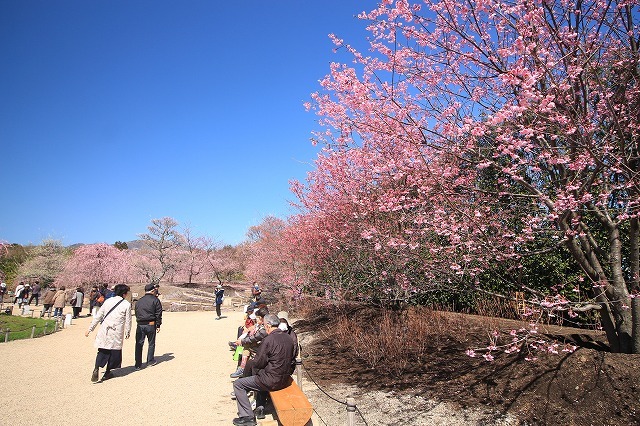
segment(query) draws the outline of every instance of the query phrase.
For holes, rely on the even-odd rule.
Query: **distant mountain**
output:
[[[139,249],[143,247],[145,243],[141,240],[131,240],[133,241],[128,241],[126,242],[128,249]],[[77,243],[67,246],[67,247],[74,250],[82,246],[87,245],[86,243]],[[112,246],[115,243],[111,243]]]
[[[139,249],[143,247],[145,243],[141,240],[135,240],[131,241],[127,241],[126,243],[129,249]]]

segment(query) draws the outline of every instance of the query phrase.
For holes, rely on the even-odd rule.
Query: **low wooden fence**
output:
[[[56,317],[54,325],[48,325],[45,321],[45,324],[41,327],[37,327],[36,325],[18,330],[11,330],[10,328],[0,329],[0,336],[3,336],[1,341],[6,343],[10,340],[11,335],[21,334],[30,330],[30,337],[28,338],[33,338],[41,336],[45,336],[56,332],[65,328],[65,322],[63,317]],[[41,334],[37,330],[42,330]]]

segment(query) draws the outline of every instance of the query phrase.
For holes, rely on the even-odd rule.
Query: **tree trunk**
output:
[[[631,352],[635,354],[640,353],[640,300],[639,296],[640,286],[640,226],[638,218],[632,218],[630,222],[630,261],[631,281],[630,290],[636,297],[631,300],[632,332]]]
[[[570,237],[567,242],[567,247],[575,260],[586,274],[596,286],[590,292],[602,308],[600,312],[602,325],[612,352],[621,353],[635,353],[640,332],[640,324],[636,324],[640,318],[633,308],[635,304],[631,303],[631,309],[629,309],[629,295],[624,275],[622,248],[618,226],[607,220],[602,220],[605,216],[599,216],[608,234],[609,252],[610,278],[606,273],[598,256],[598,250],[587,236],[575,237]],[[570,231],[571,216],[567,216],[564,220],[559,221],[559,228],[565,231]],[[640,306],[636,309],[640,310]]]

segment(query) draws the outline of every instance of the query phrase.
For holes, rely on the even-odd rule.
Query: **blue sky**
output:
[[[190,227],[195,234],[208,235],[230,245],[244,241],[247,229],[269,214],[284,217],[291,214],[289,180],[304,178],[319,150],[309,142],[317,117],[302,106],[319,87],[318,80],[328,73],[330,61],[348,61],[349,57],[334,53],[328,34],[333,33],[353,44],[365,42],[365,23],[354,16],[375,6],[376,0],[297,0],[225,2],[210,0],[96,1],[0,0],[0,168],[3,177],[0,213],[0,240],[24,244],[37,244],[46,238],[56,238],[65,244],[125,241],[136,239],[154,218],[169,216]]]

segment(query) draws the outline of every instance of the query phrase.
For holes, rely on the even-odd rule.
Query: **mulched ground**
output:
[[[574,353],[541,354],[536,361],[525,361],[523,355],[499,355],[494,362],[487,362],[480,358],[471,358],[465,355],[467,348],[487,345],[486,335],[490,328],[507,330],[524,324],[515,321],[460,314],[444,314],[452,327],[437,327],[442,331],[430,338],[428,350],[412,356],[411,366],[400,375],[385,374],[354,359],[348,348],[342,347],[330,336],[336,318],[329,312],[307,316],[311,320],[297,321],[296,328],[301,333],[312,332],[318,337],[305,350],[304,365],[320,384],[327,386],[344,383],[345,377],[349,377],[349,384],[372,390],[391,391],[451,403],[460,408],[491,408],[501,414],[515,416],[522,425],[640,425],[640,405],[638,392],[640,385],[640,355],[613,354],[607,351],[603,333],[564,327],[546,327],[541,330],[546,337],[576,344],[578,348]],[[353,309],[349,314],[356,324],[375,324],[378,309]],[[421,407],[412,407],[418,413]]]

